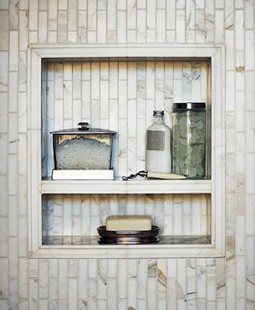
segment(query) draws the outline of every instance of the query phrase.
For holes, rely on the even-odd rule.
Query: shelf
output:
[[[169,236],[161,237],[161,241],[156,244],[132,245],[98,245],[96,237],[87,237],[86,242],[91,244],[84,245],[78,244],[81,240],[79,236],[74,237],[64,237],[66,244],[61,244],[63,236],[59,236],[57,237],[53,237],[58,244],[43,245],[34,252],[30,252],[28,256],[35,258],[94,258],[98,259],[103,258],[138,258],[136,259],[145,258],[175,258],[214,257],[223,257],[222,252],[217,249],[214,244],[211,244],[209,236],[175,236],[173,237]],[[75,244],[70,244],[72,238],[75,239]]]
[[[85,181],[51,180],[43,180],[41,183],[41,193],[44,194],[111,194],[211,194],[211,180],[129,180],[131,181],[113,180],[106,181],[98,180]]]
[[[98,237],[96,236],[51,236],[47,237],[43,237],[43,245],[86,245],[84,246],[91,245],[97,245],[100,247],[102,246],[98,244]],[[159,236],[159,240],[158,245],[168,244],[210,244],[211,240],[210,236],[199,236],[193,235],[195,236],[189,235],[190,236],[183,235],[185,236]],[[117,247],[120,245],[111,245]],[[143,246],[141,243],[139,246]]]

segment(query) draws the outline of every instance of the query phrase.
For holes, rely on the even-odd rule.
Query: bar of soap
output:
[[[126,215],[128,216],[108,216],[106,220],[106,230],[115,231],[124,231],[122,230],[131,231],[133,230],[138,231],[142,231],[151,230],[152,228],[152,221],[151,216],[134,216],[130,216]]]

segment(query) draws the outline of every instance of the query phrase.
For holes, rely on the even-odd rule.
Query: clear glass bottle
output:
[[[171,152],[170,148],[171,142],[171,135],[170,128],[165,124],[163,119],[164,115],[164,111],[159,110],[155,110],[153,113],[154,120],[153,124],[148,127],[146,134],[147,141],[146,150],[146,170],[154,172],[162,172],[171,173]]]
[[[205,102],[189,102],[187,103],[174,103],[173,108],[172,149],[173,164],[172,168],[174,173],[186,176],[187,178],[198,179],[205,178],[205,169],[206,147],[206,117]]]

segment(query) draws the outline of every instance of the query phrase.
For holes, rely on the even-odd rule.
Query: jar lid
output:
[[[162,115],[164,115],[164,111],[162,110],[154,110],[153,112],[153,116],[160,115],[164,116]]]
[[[187,102],[185,103],[174,103],[173,106],[173,112],[177,111],[186,110],[198,110],[205,109],[205,102]]]
[[[62,135],[60,134],[70,135],[77,134],[84,135],[103,134],[110,134],[114,135],[116,132],[105,129],[95,128],[91,128],[89,127],[89,123],[85,122],[79,122],[78,125],[82,127],[79,128],[76,128],[60,130],[51,132],[49,133],[53,134],[57,134]]]

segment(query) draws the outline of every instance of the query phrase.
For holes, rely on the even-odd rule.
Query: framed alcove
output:
[[[225,100],[224,94],[225,84],[224,47],[215,45],[193,45],[189,44],[173,45],[164,44],[150,45],[110,45],[106,44],[82,45],[47,45],[30,45],[28,56],[28,167],[29,249],[30,257],[38,257],[134,258],[207,257],[222,257],[225,253]],[[157,109],[165,109],[166,121],[171,128],[171,112],[173,101],[205,101],[207,106],[207,143],[206,178],[202,180],[145,180],[140,178],[136,180],[122,181],[121,177],[145,168],[145,132],[152,119],[152,110]],[[77,127],[80,120],[89,122],[93,126],[117,131],[113,158],[115,180],[51,180],[51,172],[54,166],[51,130]],[[158,244],[135,245],[98,245],[96,227],[103,225],[107,216],[117,214],[150,214],[154,223],[160,227],[160,240]]]

